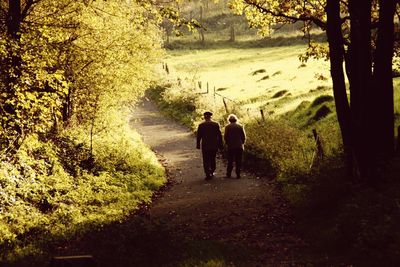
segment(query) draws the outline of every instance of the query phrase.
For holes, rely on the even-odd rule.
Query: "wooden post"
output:
[[[198,86],[201,91],[202,88],[202,82],[200,81],[198,81]]]
[[[223,99],[223,103],[225,108],[226,113],[229,113],[227,104],[225,98],[221,98]]]
[[[169,69],[167,63],[165,63],[165,70],[168,75],[169,73]]]
[[[209,83],[207,81],[207,95],[209,92]]]
[[[262,109],[260,110],[262,121],[265,121],[265,117],[264,112]]]
[[[310,169],[311,169],[323,159],[324,155],[324,154],[321,141],[316,129],[313,129],[312,131],[314,138],[316,146],[315,149],[310,167]]]

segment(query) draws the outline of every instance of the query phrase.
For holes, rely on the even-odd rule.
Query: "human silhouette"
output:
[[[206,180],[213,178],[215,174],[216,164],[216,157],[217,149],[223,149],[222,136],[219,123],[212,120],[212,113],[208,111],[203,114],[204,118],[204,122],[199,124],[197,132],[197,141],[196,148],[202,150],[202,154],[204,171],[206,176]]]
[[[231,178],[231,173],[233,169],[233,162],[235,162],[235,170],[237,178],[240,178],[241,170],[242,156],[244,148],[244,144],[246,139],[246,135],[244,129],[242,125],[238,123],[238,117],[234,114],[230,114],[228,117],[229,124],[225,126],[224,139],[228,149],[228,161],[226,177]]]

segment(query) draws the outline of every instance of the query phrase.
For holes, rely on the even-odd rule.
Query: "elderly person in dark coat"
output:
[[[196,149],[202,149],[203,163],[204,171],[206,175],[206,180],[213,178],[216,167],[216,156],[217,150],[223,148],[222,135],[220,129],[220,125],[216,122],[212,120],[212,113],[207,111],[203,114],[204,116],[204,121],[198,126],[197,135],[197,140]]]
[[[228,148],[228,161],[226,177],[231,178],[231,173],[233,169],[233,162],[237,163],[236,164],[235,169],[237,178],[240,178],[241,170],[242,157],[246,135],[244,129],[242,125],[238,123],[238,119],[236,115],[230,114],[228,117],[229,124],[225,126],[224,139],[226,144]]]

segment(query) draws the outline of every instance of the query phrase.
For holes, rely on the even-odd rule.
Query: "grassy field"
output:
[[[264,109],[266,113],[279,115],[295,108],[303,101],[311,101],[318,96],[324,94],[332,94],[330,87],[331,83],[329,71],[329,62],[312,60],[305,63],[299,62],[299,55],[304,52],[306,46],[294,46],[259,48],[226,48],[207,50],[170,50],[165,62],[169,65],[170,75],[175,79],[180,79],[190,83],[196,92],[206,92],[208,82],[210,95],[215,90],[218,94],[227,98],[229,105],[235,104],[247,109],[254,116],[259,113],[259,109]],[[222,105],[222,97],[217,96],[211,109],[215,109]],[[203,85],[199,88],[199,80]]]
[[[328,61],[310,61],[303,64],[297,58],[307,48],[303,45],[257,47],[231,47],[214,45],[203,49],[185,49],[169,50],[165,62],[169,67],[168,83],[155,89],[156,98],[166,112],[194,129],[201,120],[201,114],[206,108],[215,111],[214,118],[222,124],[226,123],[226,112],[222,100],[224,96],[230,112],[238,113],[245,126],[247,134],[246,148],[244,162],[248,170],[258,170],[265,167],[273,169],[285,195],[295,207],[296,213],[297,227],[312,244],[314,252],[305,252],[312,258],[318,254],[336,258],[341,262],[354,263],[360,262],[360,266],[396,265],[400,257],[399,248],[398,214],[392,211],[398,209],[398,161],[389,164],[395,166],[386,175],[387,182],[379,189],[373,191],[359,182],[348,179],[343,166],[340,130],[336,118]],[[396,129],[400,122],[400,78],[394,78]],[[316,129],[322,143],[325,158],[314,161],[315,143],[310,129]],[[260,108],[266,115],[266,121],[260,121]],[[206,95],[208,82],[209,91]]]

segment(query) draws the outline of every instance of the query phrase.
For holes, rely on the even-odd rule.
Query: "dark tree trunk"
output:
[[[354,153],[360,177],[364,180],[370,181],[375,175],[376,167],[374,142],[371,127],[376,127],[371,120],[373,112],[373,108],[372,63],[371,26],[371,0],[365,0],[361,1],[353,0],[349,0],[349,11],[351,19],[350,28],[350,44],[346,64],[350,69],[348,70],[351,96],[350,103],[352,118],[352,130]]]
[[[21,1],[19,0],[9,0],[9,7],[7,17],[7,32],[11,38],[15,40],[19,39],[19,35],[21,20]]]
[[[21,5],[20,0],[9,0],[9,5],[6,22],[8,37],[14,42],[18,44],[20,39],[20,29],[22,16],[21,18]],[[14,84],[17,76],[18,78],[20,75],[21,58],[15,51],[13,47],[13,43],[9,43],[10,47],[8,49],[10,55],[9,57],[11,62],[9,62],[10,66],[9,67],[13,73],[7,77],[7,87],[11,90],[13,82]]]
[[[328,0],[326,8],[327,14],[327,34],[329,46],[331,74],[333,83],[333,91],[335,102],[338,121],[341,131],[347,169],[349,174],[352,174],[353,167],[351,127],[350,109],[346,91],[344,72],[343,68],[344,52],[343,39],[341,27],[340,8],[340,0]]]
[[[394,18],[396,7],[396,0],[380,0],[379,3],[380,8],[379,13],[379,20],[375,53],[374,56],[374,71],[373,75],[374,81],[374,91],[372,97],[373,97],[374,119],[376,127],[372,129],[374,137],[375,150],[377,154],[378,159],[383,159],[391,157],[394,152],[394,104],[393,89],[392,64],[394,37]]]
[[[10,41],[7,43],[8,59],[6,63],[6,67],[8,70],[5,74],[5,90],[8,94],[7,98],[15,98],[15,93],[14,86],[17,84],[18,80],[21,75],[21,70],[22,60],[20,55],[15,45],[19,45],[20,41],[20,30],[22,18],[21,9],[21,0],[8,0],[8,10],[6,18],[6,24],[7,34]],[[13,117],[16,113],[14,105],[10,104],[4,104],[3,109],[7,114],[4,115],[7,117]],[[10,128],[21,137],[24,133],[24,129],[21,128],[20,125],[16,124]],[[14,143],[19,143],[18,141]]]

